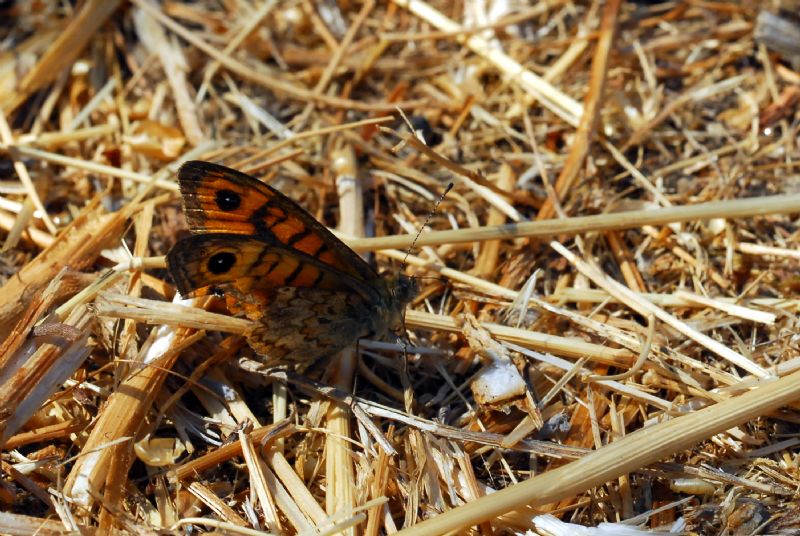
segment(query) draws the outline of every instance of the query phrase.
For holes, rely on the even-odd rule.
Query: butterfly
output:
[[[267,365],[288,364],[302,370],[318,359],[331,355],[365,337],[380,337],[399,328],[404,308],[417,292],[416,280],[401,274],[392,278],[383,278],[363,259],[296,203],[277,190],[248,175],[221,165],[200,161],[188,161],[179,169],[178,177],[186,218],[193,235],[178,241],[167,254],[167,267],[182,297],[223,294],[231,313],[254,320],[255,326],[247,340]]]

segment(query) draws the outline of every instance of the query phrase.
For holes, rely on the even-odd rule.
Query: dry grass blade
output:
[[[430,232],[421,236],[416,246],[471,243],[490,240],[529,237],[550,237],[563,234],[570,235],[592,232],[632,229],[650,225],[660,225],[725,218],[747,218],[777,214],[792,214],[800,212],[800,194],[781,195],[723,201],[712,201],[695,205],[679,206],[654,210],[648,209],[569,218],[556,221],[541,221],[476,228]],[[348,244],[356,251],[373,251],[383,249],[402,249],[413,245],[413,234],[349,240]]]

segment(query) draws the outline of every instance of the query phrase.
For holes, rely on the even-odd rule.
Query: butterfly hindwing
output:
[[[249,342],[256,352],[268,357],[266,365],[295,361],[297,367],[301,370],[318,359],[334,353],[351,344],[360,337],[369,336],[370,317],[375,313],[361,294],[337,290],[332,290],[284,287],[276,289],[249,338]]]
[[[194,235],[177,242],[167,256],[167,265],[182,296],[202,294],[203,289],[212,288],[223,289],[224,286],[236,283],[240,292],[252,291],[282,287],[300,287],[320,289],[346,289],[352,292],[359,287],[357,281],[348,275],[339,273],[312,257],[274,242],[255,237],[232,234],[215,233],[207,235]]]
[[[250,235],[274,241],[313,257],[322,263],[359,279],[372,280],[379,277],[369,265],[301,207],[280,192],[248,175],[223,166],[201,161],[188,161],[180,169],[178,175],[180,187],[183,196],[186,216],[190,229],[196,233],[220,233]]]
[[[255,328],[247,338],[255,351],[266,358],[268,364],[292,362],[300,370],[322,357],[335,352],[367,334],[372,322],[370,304],[380,299],[375,292],[348,275],[338,273],[312,257],[259,237],[216,233],[208,235],[197,235],[180,240],[167,255],[167,264],[182,296],[203,295],[218,291],[224,293],[229,310],[235,314],[243,314],[255,322]]]

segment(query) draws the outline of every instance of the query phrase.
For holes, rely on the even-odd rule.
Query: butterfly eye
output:
[[[222,252],[212,255],[207,264],[207,267],[210,272],[217,275],[223,274],[229,271],[236,263],[236,256],[230,252]]]
[[[216,203],[219,208],[224,211],[232,211],[238,209],[241,204],[241,198],[238,193],[227,189],[222,189],[216,192]]]

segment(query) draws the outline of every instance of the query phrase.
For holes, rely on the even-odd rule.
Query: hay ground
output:
[[[307,534],[569,534],[604,523],[605,533],[800,534],[798,447],[800,443],[800,360],[798,338],[800,239],[800,6],[790,0],[735,2],[697,0],[652,2],[542,0],[533,3],[311,0],[196,2],[11,0],[0,4],[0,534],[132,533]],[[175,177],[181,162],[195,159],[222,163],[266,181],[302,205],[389,278],[400,272],[416,278],[421,290],[406,310],[403,336],[366,341],[301,370],[265,368],[245,341],[255,323],[229,314],[224,298],[178,298],[163,256],[188,232]]]

